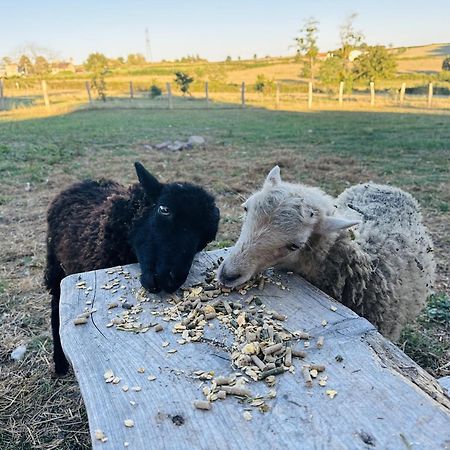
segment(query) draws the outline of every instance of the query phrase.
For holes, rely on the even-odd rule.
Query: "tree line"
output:
[[[335,50],[327,53],[319,65],[319,49],[317,44],[319,32],[319,21],[312,17],[306,20],[297,37],[294,38],[297,55],[304,61],[303,69],[300,75],[313,81],[319,79],[324,85],[334,85],[344,81],[346,89],[350,89],[355,81],[375,81],[392,78],[396,74],[397,65],[394,53],[382,45],[369,46],[365,41],[364,34],[355,28],[354,24],[357,14],[351,14],[340,27],[340,46]]]

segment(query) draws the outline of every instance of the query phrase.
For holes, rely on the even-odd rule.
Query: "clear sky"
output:
[[[400,46],[418,45],[431,43],[450,42],[450,0],[426,1],[406,0],[359,0],[280,0],[276,1],[252,0],[168,0],[164,1],[122,0],[0,0],[0,57],[14,54],[24,45],[29,42],[54,50],[61,58],[73,57],[76,62],[81,62],[93,51],[103,52],[111,58],[138,52],[145,54],[145,27],[149,28],[152,55],[154,60],[179,58],[188,54],[197,54],[212,60],[223,60],[228,54],[233,57],[272,56],[292,54],[292,40],[306,18],[313,16],[320,21],[319,45],[322,51],[334,48],[338,45],[339,26],[348,15],[354,12],[359,13],[354,26],[364,33],[367,43]]]

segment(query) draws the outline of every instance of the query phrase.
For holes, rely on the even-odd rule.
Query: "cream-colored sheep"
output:
[[[435,268],[432,242],[423,224],[418,204],[411,195],[397,188],[369,183],[357,185],[346,189],[336,200],[317,188],[283,182],[277,165],[268,175],[262,190],[252,195],[244,204],[246,215],[239,240],[219,269],[218,273],[219,281],[228,286],[237,286],[269,267],[275,266],[294,271],[377,326],[382,334],[394,340],[398,339],[401,329],[419,313],[432,288]]]

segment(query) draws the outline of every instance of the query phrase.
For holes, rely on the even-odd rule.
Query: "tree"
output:
[[[450,56],[447,56],[443,61],[442,66],[442,70],[445,71],[450,71]]]
[[[129,54],[127,57],[127,62],[126,60],[127,65],[133,65],[137,66],[138,65],[142,65],[146,63],[145,56],[139,53],[135,53],[137,54]]]
[[[123,57],[119,57],[117,58],[108,58],[107,60],[107,64],[108,68],[115,68],[122,67],[124,64],[125,66],[125,61]]]
[[[356,31],[354,27],[353,23],[358,14],[354,13],[347,17],[347,18],[341,26],[340,29],[340,37],[341,45],[339,53],[343,63],[345,81],[350,78],[350,62],[349,58],[352,51],[362,45],[364,40],[364,36],[361,31]]]
[[[303,74],[308,77],[313,81],[315,74],[315,66],[319,49],[318,50],[317,42],[318,28],[319,22],[312,17],[304,21],[304,26],[300,31],[301,35],[295,38],[297,55],[301,56],[307,59],[304,69]]]
[[[321,64],[319,72],[319,76],[320,80],[324,85],[331,86],[337,86],[339,82],[344,81],[344,74],[342,60],[340,57],[334,56],[327,59]]]
[[[91,53],[84,64],[85,69],[89,72],[97,73],[107,69],[109,60],[108,59],[104,54],[100,53]]]
[[[232,61],[232,57],[228,55],[229,56],[227,56],[225,61],[227,62],[231,62]]]
[[[187,93],[188,94],[190,95],[189,91],[190,85],[194,80],[194,79],[184,72],[178,71],[179,72],[175,72],[175,82],[178,86],[182,92],[184,97]]]
[[[19,60],[18,64],[20,72],[25,75],[29,75],[33,73],[34,72],[34,68],[32,63],[29,57],[25,55],[22,55]]]
[[[375,81],[392,78],[395,74],[397,65],[394,55],[388,52],[384,46],[374,46],[368,48],[367,51],[357,58],[354,63],[353,70],[356,79],[360,79],[370,81]]]
[[[364,46],[363,42],[364,38],[363,34],[359,31],[355,30],[353,23],[357,15],[355,14],[351,14],[340,27],[340,47],[332,56],[323,63],[320,72],[320,79],[325,84],[332,84],[334,85],[341,81],[345,82],[345,88],[347,92],[350,91],[353,83],[353,74],[351,67],[350,55],[353,50]]]
[[[84,65],[87,71],[91,72],[92,75],[91,80],[91,86],[96,93],[99,99],[106,102],[106,85],[105,76],[108,72],[108,64],[109,60],[106,56],[100,53],[91,53],[88,57]]]
[[[60,58],[59,57],[58,53],[53,50],[49,48],[38,45],[32,42],[28,42],[23,45],[17,48],[14,56],[17,59],[19,59],[21,55],[27,56],[30,60],[35,61],[38,56],[42,56],[48,61],[54,61]]]
[[[34,67],[34,72],[39,75],[44,75],[50,72],[50,66],[48,62],[44,56],[37,56],[35,60]]]
[[[91,79],[91,86],[93,90],[97,93],[97,96],[99,100],[106,101],[107,93],[106,95],[107,89],[105,77],[105,76],[107,72],[107,69],[103,70],[104,71],[94,73],[93,77]]]

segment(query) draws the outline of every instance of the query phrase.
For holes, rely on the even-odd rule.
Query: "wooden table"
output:
[[[67,277],[62,283],[61,310],[61,337],[64,350],[74,369],[86,405],[94,448],[115,449],[359,449],[450,449],[450,400],[438,382],[377,332],[371,324],[295,275],[273,273],[288,289],[284,290],[275,284],[267,284],[262,292],[256,291],[266,306],[288,316],[284,326],[290,330],[306,330],[313,336],[324,335],[325,343],[321,349],[311,344],[306,360],[294,359],[295,373],[285,373],[277,377],[277,397],[267,402],[271,409],[263,414],[253,407],[252,420],[245,420],[243,414],[248,405],[232,397],[214,402],[210,411],[195,410],[192,401],[203,398],[201,381],[192,374],[199,370],[214,371],[215,375],[227,375],[235,371],[230,365],[229,349],[233,337],[216,319],[213,328],[207,326],[205,334],[210,341],[178,345],[179,336],[172,333],[173,322],[166,322],[153,313],[168,306],[165,295],[150,295],[150,301],[143,302],[139,322],[160,322],[165,328],[159,333],[151,329],[144,333],[118,331],[114,326],[106,327],[113,317],[125,310],[121,308],[108,309],[108,305],[122,296],[131,304],[137,304],[136,293],[140,289],[138,265],[124,266],[129,275],[104,269]],[[301,375],[302,365],[310,362],[326,364],[327,385],[307,387]],[[205,271],[224,251],[200,254],[194,263],[188,282],[192,285],[203,279]],[[74,325],[74,319],[88,307],[96,309],[85,325]],[[268,388],[263,381],[250,383],[253,394],[267,394]],[[109,368],[120,380],[117,384],[105,382],[104,374]],[[228,300],[245,302],[246,295],[235,292],[229,294]],[[107,438],[105,442],[95,439],[95,430],[101,430]],[[338,392],[332,400],[326,392],[329,388]],[[129,429],[123,424],[130,418],[135,425]],[[116,277],[120,283],[107,289]],[[152,382],[147,379],[150,374],[157,377]]]

